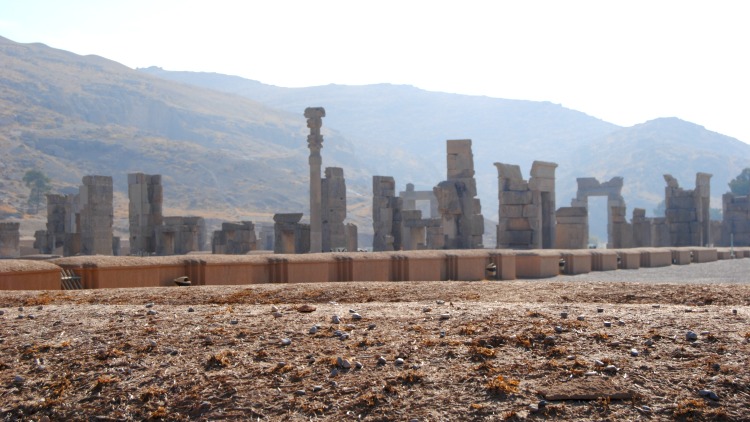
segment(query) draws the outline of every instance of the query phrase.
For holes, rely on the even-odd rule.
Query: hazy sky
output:
[[[626,127],[658,117],[676,116],[750,143],[750,3],[743,1],[603,1],[450,1],[382,0],[378,1],[190,0],[0,0],[0,35],[18,42],[38,42],[82,54],[97,54],[134,68],[156,65],[169,70],[209,71],[237,75],[269,84],[290,87],[336,84],[404,83],[428,90],[505,98],[550,101]]]

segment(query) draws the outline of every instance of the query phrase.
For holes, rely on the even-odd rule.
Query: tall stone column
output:
[[[309,107],[305,109],[304,115],[307,119],[307,127],[311,129],[308,138],[308,147],[310,150],[309,162],[310,168],[310,253],[322,252],[322,221],[321,212],[322,204],[321,173],[322,159],[319,151],[322,149],[323,137],[320,132],[322,125],[322,117],[325,117],[325,110],[321,107]]]

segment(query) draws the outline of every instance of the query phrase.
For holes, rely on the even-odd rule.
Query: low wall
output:
[[[61,268],[49,262],[28,260],[12,259],[4,259],[0,261],[0,290],[61,290]]]
[[[643,248],[608,250],[502,250],[494,249],[409,251],[362,253],[325,253],[292,255],[276,254],[222,255],[190,255],[159,257],[82,256],[52,259],[47,261],[15,260],[0,260],[0,290],[43,289],[60,290],[60,269],[68,269],[80,276],[83,288],[111,288],[173,286],[176,278],[187,276],[194,285],[240,285],[260,283],[293,283],[316,282],[481,280],[488,279],[510,280],[518,278],[534,279],[554,277],[561,274],[560,259],[566,261],[561,273],[571,275],[599,271],[667,266],[673,263],[707,262],[729,258],[731,250],[727,248],[690,248]],[[750,248],[735,248],[736,258],[750,256]]]

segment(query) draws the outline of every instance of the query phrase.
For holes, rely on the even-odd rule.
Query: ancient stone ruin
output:
[[[447,140],[447,180],[439,183],[433,190],[438,203],[438,208],[442,221],[442,227],[444,239],[444,247],[448,249],[470,249],[483,248],[484,219],[481,213],[481,205],[477,195],[471,140]]]
[[[156,255],[177,255],[186,254],[190,252],[203,250],[206,240],[206,232],[204,219],[202,217],[188,216],[177,216],[173,217],[164,217],[162,225],[156,227],[155,231],[156,235]]]
[[[350,223],[344,224],[347,215],[346,188],[343,169],[336,167],[326,167],[325,172],[325,178],[321,181],[322,241],[322,250],[326,252],[333,251],[357,251],[357,230],[356,225]]]
[[[623,177],[614,177],[607,182],[601,183],[595,178],[591,177],[585,178],[577,178],[577,185],[578,185],[576,198],[571,201],[571,207],[584,207],[588,212],[589,208],[589,197],[596,196],[603,196],[607,198],[607,230],[608,238],[611,242],[618,237],[614,231],[615,227],[614,223],[615,219],[615,214],[619,215],[623,213],[625,209],[625,202],[622,196]],[[588,229],[587,232],[585,248],[588,241]],[[611,243],[610,248],[618,247]]]
[[[0,222],[0,258],[16,258],[20,256],[20,233],[19,231],[20,223],[16,222]]]
[[[498,171],[499,199],[499,222],[497,228],[497,248],[524,249],[549,249],[555,246],[556,227],[555,204],[555,171],[557,164],[553,163],[534,161],[531,170],[531,177],[528,182],[523,179],[519,166],[499,163],[494,163]]]
[[[257,240],[255,232],[255,225],[250,221],[244,221],[240,222],[226,222],[222,223],[221,230],[214,231],[212,242],[212,254],[244,254],[257,249]]]
[[[140,173],[130,173],[128,177],[129,215],[130,251],[131,255],[144,255],[155,254],[157,250],[157,243],[156,234],[157,228],[163,224],[162,206],[163,202],[163,190],[161,182],[161,175],[151,175]]]
[[[722,202],[723,218],[721,228],[721,244],[725,246],[750,246],[750,196],[741,196],[730,193],[725,193],[722,197]]]
[[[588,225],[588,208],[581,206],[579,207],[562,207],[556,210],[556,249],[584,249],[588,247],[589,232]]]
[[[307,120],[307,127],[311,129],[307,139],[310,152],[309,160],[310,172],[310,252],[321,252],[323,243],[322,224],[322,196],[321,173],[322,159],[320,153],[322,148],[323,138],[320,131],[322,126],[322,117],[325,117],[325,109],[322,107],[307,107],[304,112],[304,116]]]
[[[413,183],[407,183],[405,191],[399,192],[399,196],[402,200],[403,204],[403,208],[405,211],[414,210],[418,210],[417,201],[429,201],[429,218],[440,218],[437,199],[433,190],[425,191],[416,191]]]
[[[373,204],[372,209],[374,236],[373,239],[373,251],[392,251],[401,249],[401,217],[403,206],[403,200],[396,196],[395,181],[393,177],[387,176],[373,176]]]
[[[302,213],[283,213],[281,214],[275,214],[273,218],[275,223],[274,226],[275,237],[274,242],[274,252],[280,254],[298,254],[307,253],[310,249],[310,225],[299,223],[302,217]]]
[[[83,184],[79,189],[79,198],[81,206],[80,216],[81,224],[81,253],[85,255],[113,255],[113,182],[111,176],[83,176]]]
[[[696,186],[694,190],[685,190],[679,187],[678,181],[670,175],[664,175],[667,186],[665,190],[666,212],[666,222],[670,235],[670,246],[705,246],[711,243],[710,222],[710,184],[711,174],[699,173],[696,176]]]

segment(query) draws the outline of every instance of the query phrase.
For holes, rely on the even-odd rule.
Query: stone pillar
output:
[[[355,252],[358,251],[358,226],[352,223],[348,223],[345,225],[346,241],[346,245],[347,251]]]
[[[255,232],[255,225],[250,221],[244,221],[235,223],[229,222],[222,223],[221,230],[215,231],[212,240],[212,254],[244,254],[257,249],[257,240]]]
[[[403,200],[395,196],[395,181],[393,177],[387,176],[373,176],[373,200],[372,213],[374,234],[373,241],[373,251],[392,251],[401,249],[401,214],[403,206]]]
[[[447,140],[447,180],[438,184],[433,190],[438,202],[438,208],[443,221],[442,225],[445,237],[445,249],[470,249],[483,248],[484,219],[481,213],[481,204],[477,196],[471,140]]]
[[[342,168],[334,167],[329,167],[325,169],[325,179],[321,181],[322,197],[322,251],[326,252],[333,251],[338,249],[347,248],[347,240],[344,222],[347,213],[346,204],[346,187],[343,170]]]
[[[556,249],[584,249],[588,248],[588,213],[586,207],[561,207],[556,212]]]
[[[307,120],[307,127],[311,129],[308,138],[308,147],[310,150],[309,162],[310,170],[310,252],[322,252],[322,217],[321,212],[322,204],[321,181],[321,173],[322,159],[320,153],[322,148],[323,138],[320,131],[322,126],[322,117],[325,117],[325,111],[323,107],[309,107],[305,109],[304,116]]]
[[[66,196],[58,194],[47,194],[47,222],[46,226],[47,242],[47,253],[54,253],[56,249],[64,245],[65,236],[66,210]]]
[[[666,207],[665,216],[670,235],[670,246],[706,246],[710,241],[710,217],[709,213],[710,201],[710,181],[711,175],[706,173],[698,173],[696,177],[696,188],[692,190],[685,190],[679,187],[678,180],[668,174],[663,176],[668,185],[665,189],[665,201]]]
[[[65,196],[65,235],[63,249],[63,256],[72,256],[81,253],[82,248],[81,239],[81,221],[80,214],[81,210],[79,194],[69,194]]]
[[[20,223],[16,222],[0,222],[0,258],[16,258],[20,257]]]
[[[163,189],[161,183],[161,175],[151,175],[140,173],[130,173],[128,177],[129,215],[130,249],[132,255],[151,254],[156,253],[156,228],[163,223],[162,205],[163,201]]]
[[[737,196],[731,193],[726,193],[722,196],[723,208],[723,216],[721,228],[721,246],[750,246],[750,196]]]
[[[275,237],[274,244],[274,252],[280,254],[293,254],[308,253],[310,246],[310,226],[299,223],[302,217],[302,213],[287,213],[285,214],[275,214],[273,218],[275,223],[274,226]]]
[[[79,190],[81,206],[81,238],[82,254],[87,255],[112,255],[113,251],[113,184],[111,176],[83,176],[83,184]]]

